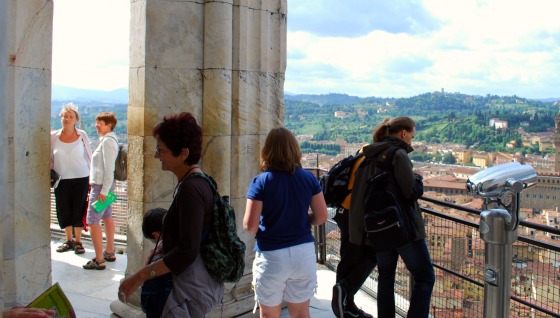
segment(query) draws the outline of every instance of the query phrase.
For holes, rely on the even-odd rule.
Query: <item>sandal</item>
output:
[[[105,260],[109,262],[113,262],[116,261],[116,257],[114,251],[113,253],[109,253],[105,251],[104,250],[103,255]]]
[[[85,250],[82,244],[82,242],[75,242],[74,245],[74,253],[77,254],[81,254],[85,253]]]
[[[94,269],[99,270],[103,270],[106,268],[105,261],[105,260],[96,261],[96,260],[94,257],[91,261],[87,261],[89,262],[81,267],[83,267],[83,269],[89,270]]]
[[[67,241],[60,246],[55,250],[60,253],[65,252],[74,248],[74,242],[72,241]]]

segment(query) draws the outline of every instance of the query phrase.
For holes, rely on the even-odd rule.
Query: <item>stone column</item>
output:
[[[239,283],[228,284],[222,305],[207,317],[231,317],[251,310],[254,305],[250,286],[254,239],[243,232],[242,221],[245,205],[245,194],[251,178],[259,172],[258,162],[261,145],[269,130],[282,124],[284,118],[283,105],[283,89],[286,55],[286,26],[287,0],[252,1],[244,0],[206,0],[172,1],[139,0],[131,2],[131,30],[129,106],[128,111],[129,166],[128,195],[129,204],[128,235],[128,261],[127,274],[133,273],[143,266],[146,255],[151,247],[142,237],[141,222],[144,211],[154,207],[169,207],[176,181],[171,173],[161,171],[159,162],[153,158],[155,145],[151,132],[152,127],[166,115],[183,111],[192,112],[202,126],[204,138],[202,168],[216,179],[221,195],[229,195],[237,215],[238,232],[247,245],[246,275]],[[111,306],[113,312],[124,317],[140,316],[138,294],[126,305],[116,301]]]
[[[251,296],[245,300],[247,307],[254,305],[253,294],[251,288],[251,269],[254,256],[253,250],[255,241],[253,237],[242,230],[242,220],[244,213],[246,200],[245,196],[250,181],[259,171],[260,150],[270,129],[282,125],[284,120],[284,98],[283,89],[286,64],[286,23],[287,1],[263,1],[258,11],[252,6],[239,5],[234,9],[233,40],[234,51],[232,86],[233,101],[232,130],[231,194],[237,210],[239,235],[247,245],[246,272],[246,284],[239,284],[240,294]]]
[[[1,51],[0,86],[1,104],[0,117],[3,130],[0,159],[1,222],[1,244],[0,263],[2,270],[0,300],[6,308],[16,305],[25,305],[51,285],[50,227],[49,161],[44,159],[49,157],[50,147],[50,112],[53,2],[45,0],[3,1],[0,5],[0,43]]]
[[[8,86],[7,83],[7,53],[8,39],[7,22],[8,18],[7,11],[7,3],[1,0],[0,5],[0,127],[5,127],[6,123],[7,111],[6,112]],[[6,177],[7,163],[7,153],[3,152],[0,152],[0,221],[4,216],[5,204],[4,194],[7,187]],[[4,309],[4,275],[3,271],[0,271],[0,310]],[[3,246],[0,243],[0,268],[4,268]],[[0,138],[0,149],[7,149],[7,138]],[[0,238],[3,238],[3,232],[1,222],[0,223]]]

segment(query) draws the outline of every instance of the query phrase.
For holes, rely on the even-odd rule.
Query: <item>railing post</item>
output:
[[[317,263],[321,264],[325,264],[326,260],[326,224],[322,224],[320,225],[314,227],[314,228],[317,252]]]

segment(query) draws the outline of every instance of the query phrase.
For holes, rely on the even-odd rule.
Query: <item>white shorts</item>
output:
[[[284,301],[291,303],[302,303],[312,298],[315,293],[317,285],[317,268],[314,242],[302,244],[282,249],[270,251],[256,252],[256,256],[253,264],[253,279],[252,283],[255,291],[255,301],[266,306],[278,306]]]

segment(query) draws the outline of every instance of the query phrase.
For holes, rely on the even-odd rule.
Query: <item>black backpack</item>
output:
[[[246,247],[243,241],[238,237],[236,228],[235,213],[233,208],[229,202],[229,197],[220,195],[217,190],[216,182],[209,176],[203,173],[193,173],[187,178],[196,177],[200,177],[207,180],[214,193],[214,206],[211,224],[203,235],[200,251],[206,268],[211,276],[219,282],[228,282],[233,283],[239,281],[244,274],[245,262],[245,253]]]
[[[112,139],[117,143],[119,151],[115,161],[114,179],[120,181],[126,181],[127,179],[127,148],[124,144],[120,143],[118,143],[117,139],[111,136],[108,136]]]
[[[366,183],[366,189],[364,195],[364,225],[367,236],[374,250],[379,251],[384,251],[393,249],[402,246],[410,241],[411,218],[405,214],[408,212],[407,207],[402,206],[402,198],[401,191],[395,179],[392,164],[393,156],[399,148],[395,146],[390,148],[374,162],[367,158],[365,164],[375,164],[375,174],[370,177]]]
[[[321,176],[319,181],[323,191],[325,201],[328,207],[341,208],[342,203],[351,192],[348,188],[349,181],[351,176],[352,169],[359,158],[364,155],[361,153],[356,153],[355,155],[351,155],[343,159],[337,163],[325,174]]]

